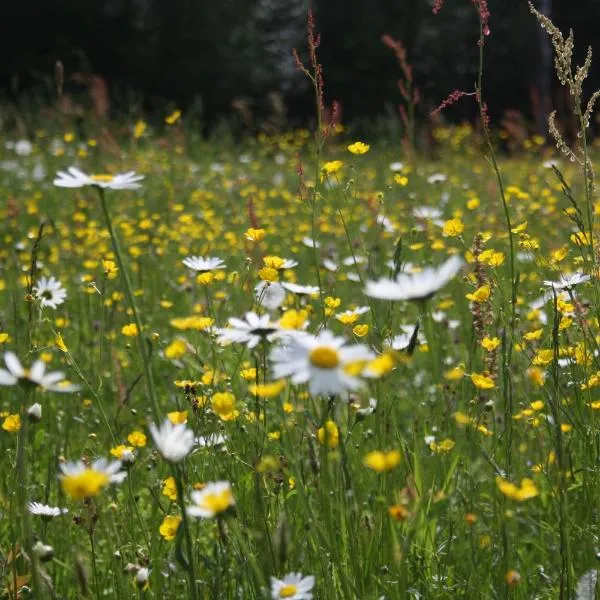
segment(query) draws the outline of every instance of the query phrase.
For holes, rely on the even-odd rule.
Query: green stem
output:
[[[180,556],[180,562],[188,574],[190,589],[190,596],[191,600],[198,600],[196,580],[194,565],[194,560],[193,547],[187,513],[183,502],[184,496],[184,489],[181,470],[177,466],[173,465],[172,471],[176,483],[177,495],[178,501],[180,505],[186,545],[187,557],[187,561],[181,560],[184,558]]]
[[[37,559],[33,551],[33,538],[30,514],[28,508],[28,489],[27,456],[28,430],[29,421],[27,411],[31,384],[24,381],[25,391],[20,413],[21,425],[19,432],[16,461],[18,480],[18,498],[23,527],[24,546],[30,561],[31,567],[33,585],[32,587],[34,598],[38,600],[42,598],[41,582],[38,569]]]
[[[160,413],[156,391],[154,386],[154,382],[151,363],[151,358],[145,344],[145,341],[142,335],[142,326],[135,300],[133,289],[129,275],[116,233],[113,227],[103,188],[98,188],[101,206],[105,220],[111,239],[116,258],[123,277],[127,299],[133,314],[134,321],[137,328],[138,333],[136,338],[139,352],[141,356],[143,372],[151,402],[151,406],[155,420],[160,421]]]

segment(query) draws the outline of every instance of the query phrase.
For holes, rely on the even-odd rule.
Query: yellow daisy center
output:
[[[231,505],[232,495],[230,490],[228,488],[222,492],[217,494],[208,494],[204,496],[202,503],[202,508],[206,509],[216,514],[223,512]]]
[[[297,590],[297,586],[293,584],[289,584],[282,587],[279,592],[279,597],[282,598],[288,598],[292,597],[296,594]]]
[[[97,174],[95,175],[91,175],[91,179],[96,182],[103,183],[108,183],[114,180],[114,176],[107,174]]]
[[[79,473],[65,476],[61,483],[64,493],[74,500],[82,500],[86,498],[97,496],[100,492],[102,488],[106,486],[109,482],[109,476],[105,473],[91,469],[87,469]]]
[[[328,346],[322,346],[314,348],[310,353],[309,358],[310,362],[315,366],[322,369],[334,369],[339,365],[340,361],[338,352],[335,348]]]

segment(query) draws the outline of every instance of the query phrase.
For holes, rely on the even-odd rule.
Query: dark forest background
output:
[[[277,109],[300,121],[314,112],[308,84],[293,64],[292,47],[306,57],[305,39],[307,0],[20,0],[4,2],[0,28],[0,93],[10,102],[32,100],[48,105],[56,101],[55,64],[58,59],[64,64],[65,91],[84,95],[94,76],[105,85],[110,114],[133,112],[163,113],[175,106],[200,113],[205,124],[244,110],[256,115]],[[324,69],[327,99],[341,102],[344,122],[395,113],[401,98],[396,83],[401,74],[393,53],[380,41],[384,33],[404,42],[423,99],[418,110],[423,117],[455,88],[473,90],[478,58],[478,18],[470,0],[446,0],[441,13],[432,15],[432,0],[313,0],[312,4],[322,41],[319,54]],[[535,120],[545,97],[560,103],[548,53],[549,45],[529,11],[526,0],[489,0],[491,34],[486,40],[486,92],[493,118],[512,108]],[[535,5],[551,17],[563,31],[574,28],[578,59],[581,63],[588,44],[600,53],[600,0],[536,0]],[[448,114],[455,119],[468,117],[473,103],[462,102]],[[600,54],[589,79],[590,87],[600,87]]]

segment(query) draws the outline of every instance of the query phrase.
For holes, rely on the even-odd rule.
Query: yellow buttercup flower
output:
[[[348,151],[355,155],[361,155],[367,153],[371,146],[360,141],[357,141],[347,147]]]
[[[456,237],[462,234],[464,230],[464,224],[460,218],[455,218],[449,220],[445,222],[442,230],[444,235],[450,237]]]
[[[317,432],[317,439],[321,445],[326,445],[333,450],[339,446],[339,430],[335,422],[329,420],[323,425],[325,426],[319,428]]]
[[[388,452],[375,451],[368,453],[365,457],[363,462],[366,466],[379,473],[380,473],[394,469],[400,462],[401,458],[400,452],[397,450],[392,450]]]
[[[472,293],[466,294],[466,298],[472,302],[481,303],[486,301],[489,299],[491,292],[490,286],[486,284],[480,287]]]
[[[171,516],[167,515],[164,518],[159,528],[159,532],[162,537],[167,541],[171,541],[175,539],[177,532],[179,526],[183,518],[179,516]]]
[[[6,416],[2,424],[2,429],[10,433],[14,433],[20,430],[21,426],[21,420],[19,414],[10,414]]]
[[[475,373],[471,374],[471,380],[476,387],[480,389],[493,389],[495,386],[494,380],[490,377],[486,375]]]

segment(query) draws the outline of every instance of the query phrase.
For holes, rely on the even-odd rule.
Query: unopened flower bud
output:
[[[41,541],[37,541],[33,547],[33,551],[40,561],[45,562],[51,560],[54,556],[54,549],[52,546],[44,544]]]
[[[28,416],[30,422],[35,423],[41,421],[42,415],[42,407],[38,402],[29,407],[27,412]]]

